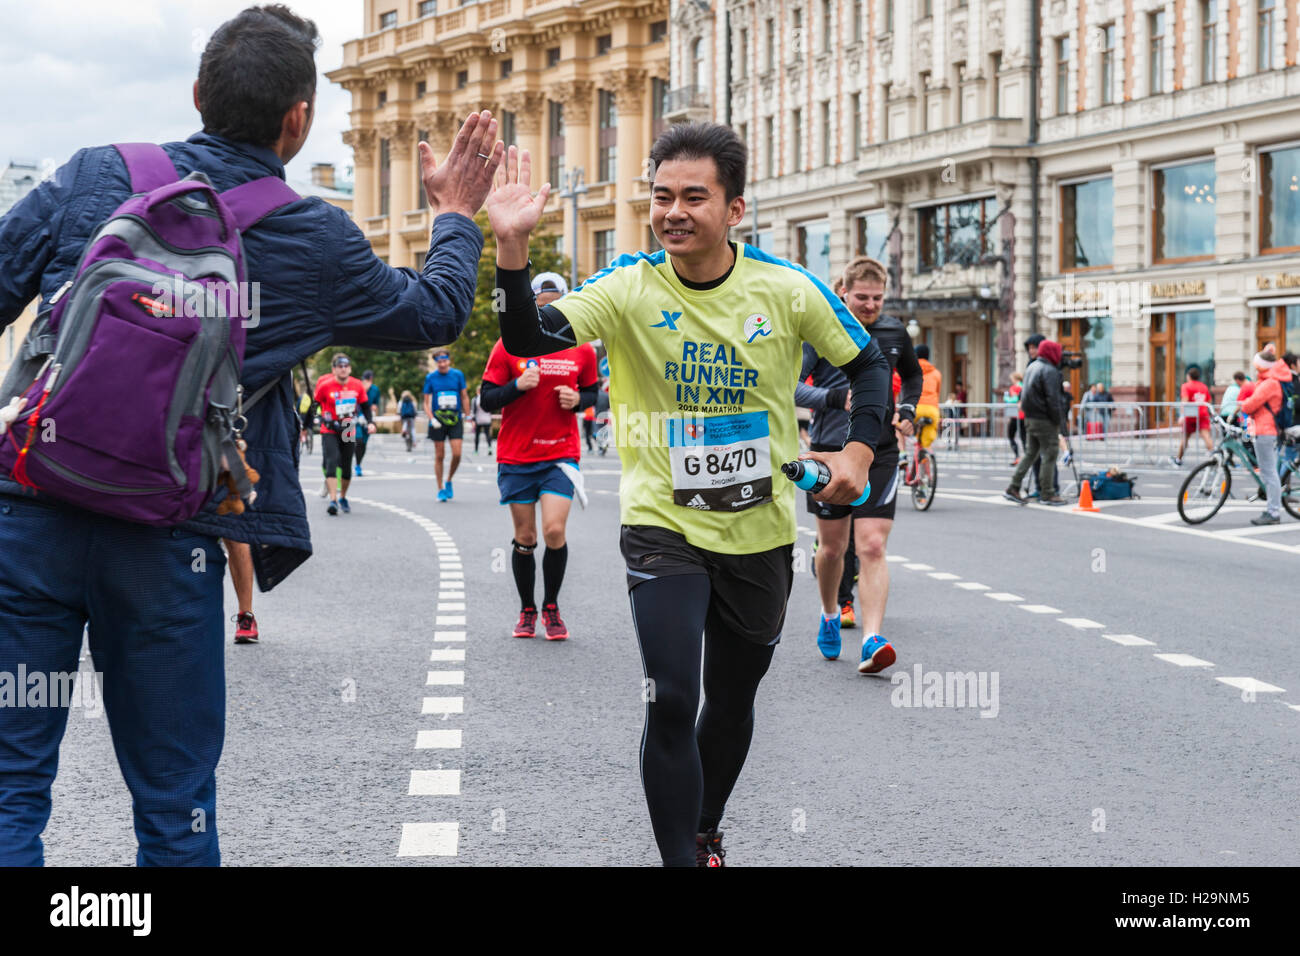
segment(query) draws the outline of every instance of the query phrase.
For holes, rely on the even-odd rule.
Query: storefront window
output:
[[[1288,351],[1300,351],[1300,306],[1270,306],[1258,309],[1256,349],[1261,350],[1269,343],[1273,344],[1277,355],[1281,356]]]
[[[830,284],[830,223],[824,221],[800,226],[798,230],[799,244],[799,261],[809,272],[826,283]]]
[[[983,258],[996,254],[998,245],[994,223],[997,213],[996,198],[987,198],[927,207],[918,210],[919,241],[918,258],[918,271],[929,271],[951,263],[960,266],[977,265]]]
[[[1300,147],[1264,152],[1260,158],[1260,193],[1261,252],[1289,251],[1300,248]]]
[[[1151,400],[1155,402],[1176,402],[1188,368],[1194,365],[1201,370],[1201,382],[1213,387],[1215,374],[1214,341],[1215,324],[1213,309],[1155,314],[1151,316],[1150,334],[1151,356]]]
[[[863,214],[857,217],[857,254],[869,256],[883,262],[887,255],[887,243],[890,231],[888,215],[883,210]]]
[[[1082,335],[1082,348],[1085,358],[1084,374],[1086,378],[1085,387],[1100,381],[1109,390],[1112,377],[1113,325],[1111,316],[1084,319],[1085,330]]]
[[[1197,366],[1201,371],[1201,381],[1209,386],[1214,386],[1214,310],[1176,313],[1176,331],[1175,384],[1181,385],[1188,367]]]
[[[757,249],[770,255],[774,254],[774,235],[773,230],[769,229],[758,230],[751,242]]]
[[[1158,262],[1212,257],[1215,247],[1215,177],[1213,160],[1157,169],[1154,180],[1155,207],[1154,224],[1154,259]]]
[[[1113,180],[1108,177],[1085,182],[1065,185],[1061,188],[1062,218],[1061,250],[1062,270],[1093,268],[1113,264]]]

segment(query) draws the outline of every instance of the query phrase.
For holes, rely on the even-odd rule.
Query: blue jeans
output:
[[[223,743],[225,714],[223,580],[225,557],[216,538],[174,529],[152,528],[32,499],[0,494],[0,672],[17,675],[21,663],[28,675],[76,672],[86,622],[94,668],[102,677],[103,703],[119,765],[133,800],[138,865],[218,865],[215,774]],[[32,707],[0,706],[0,866],[43,864],[42,834],[51,813],[51,791],[69,711],[65,701]]]

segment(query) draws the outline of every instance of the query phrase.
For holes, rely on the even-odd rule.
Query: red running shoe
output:
[[[725,832],[717,830],[696,834],[696,866],[702,868],[709,868],[724,867],[726,853],[721,844]]]
[[[536,636],[536,624],[538,613],[535,608],[528,608],[521,611],[519,619],[512,636],[516,638],[532,638]]]
[[[543,607],[542,615],[545,626],[547,640],[564,640],[568,638],[569,634],[565,625],[560,616],[557,605],[550,604]]]
[[[236,644],[259,643],[259,633],[254,614],[250,612],[246,612],[231,618],[238,624],[234,639]]]

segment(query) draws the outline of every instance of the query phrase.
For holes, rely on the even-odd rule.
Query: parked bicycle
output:
[[[1186,523],[1194,525],[1206,522],[1219,511],[1231,493],[1233,468],[1240,463],[1257,485],[1257,490],[1248,496],[1246,500],[1263,500],[1266,494],[1252,443],[1243,428],[1217,419],[1213,424],[1217,437],[1212,457],[1191,471],[1179,490],[1177,505],[1179,515]],[[1281,503],[1290,516],[1300,519],[1300,479],[1292,480],[1300,466],[1300,455],[1294,441],[1288,440],[1279,453],[1279,473],[1282,489]]]
[[[903,483],[910,489],[914,508],[919,511],[927,511],[933,502],[934,494],[937,484],[937,465],[934,455],[920,443],[919,436],[923,429],[933,423],[933,419],[923,416],[915,421],[913,436],[909,439],[913,453],[899,465]]]

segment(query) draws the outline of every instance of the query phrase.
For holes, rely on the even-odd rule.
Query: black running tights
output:
[[[646,711],[641,760],[642,779],[655,838],[665,866],[695,866],[695,833],[717,826],[747,756],[754,725],[753,705],[757,688],[772,659],[774,647],[758,645],[721,628],[708,619],[711,580],[704,573],[661,577],[637,584],[630,593],[632,613],[644,663]],[[700,709],[702,642],[704,707]]]

